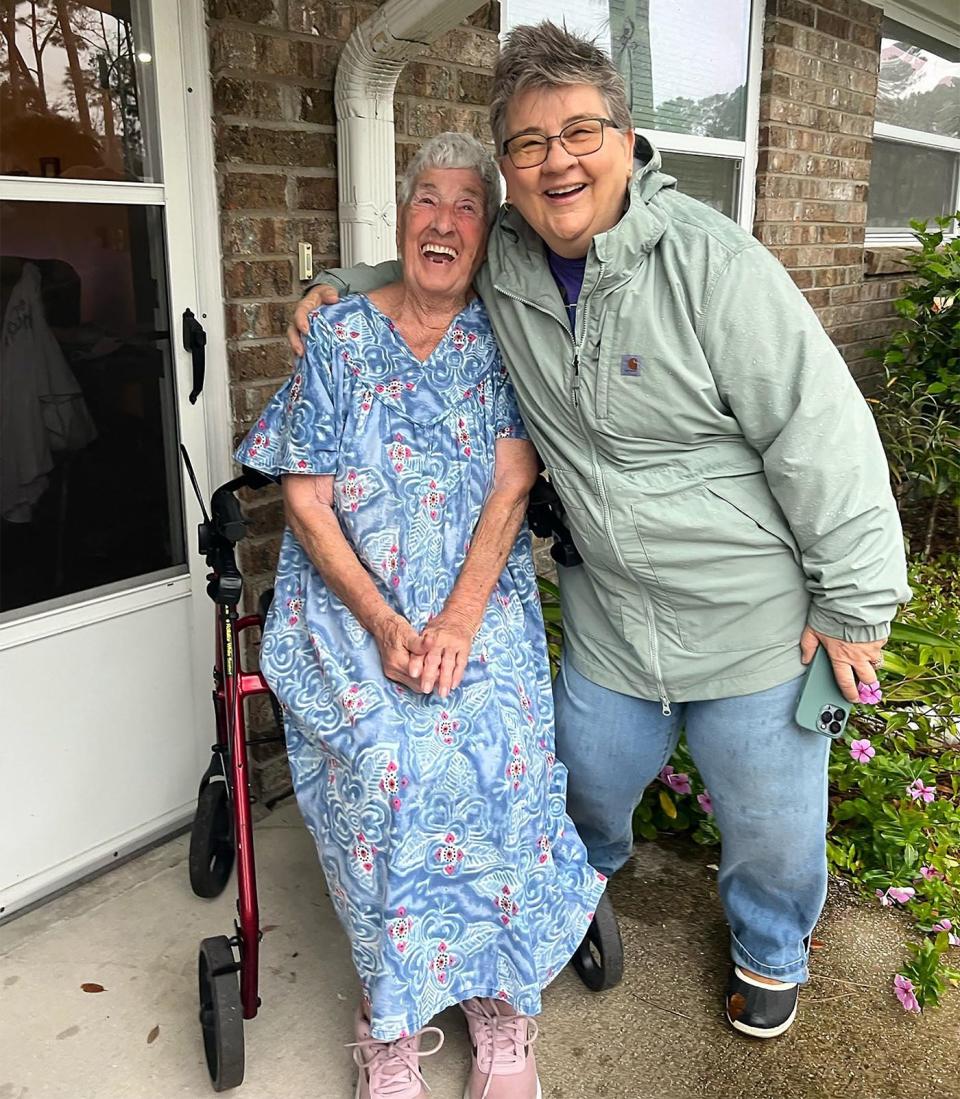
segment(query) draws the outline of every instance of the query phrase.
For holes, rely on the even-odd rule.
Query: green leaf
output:
[[[960,641],[951,641],[928,629],[911,623],[897,621],[892,624],[890,636],[890,641],[910,644],[923,645],[950,650],[960,651]]]
[[[557,585],[542,575],[538,575],[537,580],[538,586],[541,592],[546,594],[557,600],[560,600],[560,590]]]
[[[862,814],[855,801],[841,801],[833,810],[831,815],[833,822],[842,822],[852,819]]]

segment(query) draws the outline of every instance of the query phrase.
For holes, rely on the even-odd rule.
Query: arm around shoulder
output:
[[[362,263],[350,268],[332,268],[323,270],[306,286],[305,291],[318,286],[331,285],[344,295],[352,293],[367,293],[397,281],[402,275],[401,264],[396,260],[389,260],[373,266]]]

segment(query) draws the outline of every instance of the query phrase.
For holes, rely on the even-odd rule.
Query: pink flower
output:
[[[919,1013],[921,1009],[917,999],[912,981],[898,973],[894,979],[894,988],[895,994],[905,1011],[913,1013]]]
[[[870,739],[860,739],[852,742],[850,746],[850,755],[856,762],[863,763],[868,763],[876,753],[876,749],[872,745]]]
[[[930,803],[935,799],[936,793],[936,786],[925,786],[921,778],[917,778],[910,786],[906,787],[907,794],[915,801],[921,800],[925,803]]]
[[[899,887],[891,886],[885,891],[878,889],[875,891],[881,905],[885,907],[891,906],[895,903],[904,904],[915,896],[915,890],[911,887]]]
[[[919,875],[927,881],[935,880],[944,878],[943,873],[931,866],[925,865],[919,868]]]
[[[952,919],[944,917],[937,923],[933,925],[932,931],[937,932],[945,932],[948,936],[948,941],[951,946],[956,946],[960,945],[960,938],[953,931]]]
[[[879,682],[875,681],[869,684],[858,682],[858,696],[861,703],[871,705],[879,703],[882,699],[882,691]]]
[[[691,785],[689,775],[685,773],[675,773],[674,768],[670,765],[666,765],[659,774],[660,781],[679,794],[683,795],[687,795],[691,793]]]
[[[901,904],[904,904],[915,896],[915,890],[911,887],[897,887],[891,886],[887,891],[889,896],[895,901]]]
[[[712,815],[714,811],[711,797],[708,791],[704,790],[703,793],[697,795],[697,801],[703,811],[709,815]]]

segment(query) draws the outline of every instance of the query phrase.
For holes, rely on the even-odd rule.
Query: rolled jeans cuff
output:
[[[731,955],[734,964],[753,973],[786,983],[793,982],[804,985],[809,980],[808,963],[809,949],[804,950],[796,960],[779,966],[770,966],[764,964],[750,954],[731,931],[730,935]]]

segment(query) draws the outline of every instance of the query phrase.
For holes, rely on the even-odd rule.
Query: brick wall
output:
[[[333,0],[207,0],[228,346],[235,432],[238,438],[289,373],[290,360],[284,332],[302,286],[297,280],[297,241],[313,244],[315,267],[339,263],[333,80],[340,53],[350,33],[376,9],[377,3],[338,3]],[[499,5],[493,2],[478,10],[467,23],[445,35],[402,73],[395,103],[398,169],[402,169],[424,138],[445,130],[465,130],[489,141],[486,111],[499,26]],[[241,548],[248,607],[273,578],[283,514],[276,491],[266,490],[249,497],[250,536]],[[263,796],[278,792],[286,782],[283,760],[269,750],[255,753],[255,786]],[[268,725],[266,707],[254,708],[254,726]]]
[[[856,0],[767,0],[761,89],[757,199],[754,233],[787,267],[859,380],[868,383],[878,364],[865,355],[897,326],[890,303],[903,286],[898,274],[871,276],[864,241],[880,44],[881,8]]]

